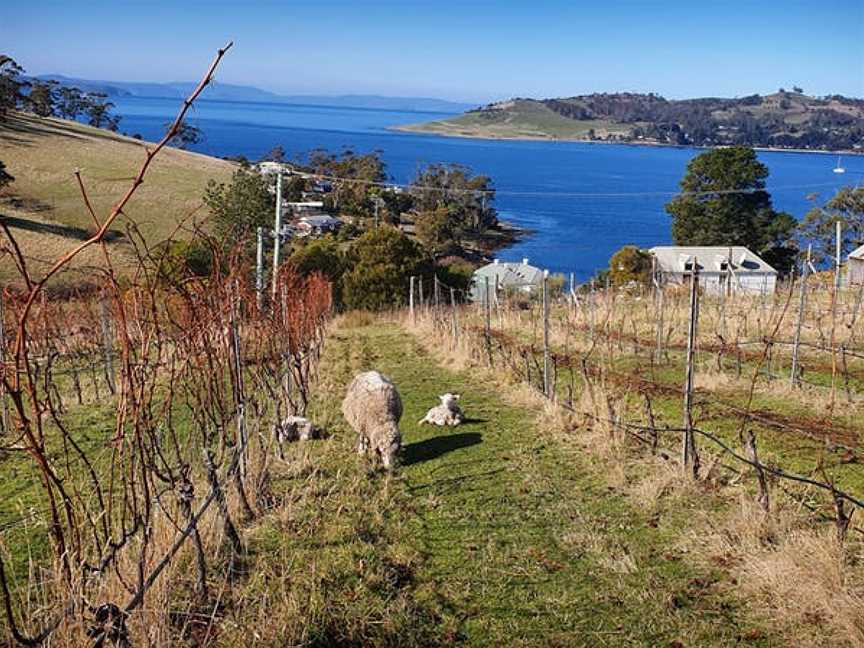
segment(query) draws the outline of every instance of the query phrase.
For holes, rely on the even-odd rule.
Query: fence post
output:
[[[458,343],[458,339],[459,335],[455,296],[455,289],[451,287],[450,290],[451,314],[452,314],[452,332],[454,344],[454,348]]]
[[[484,279],[484,295],[485,317],[485,338],[487,349],[488,363],[490,367],[493,365],[492,349],[491,344],[491,310],[490,293],[489,278],[487,275]]]
[[[409,293],[409,309],[410,317],[412,324],[416,323],[415,313],[414,296],[415,276],[412,275],[410,278]]]
[[[548,398],[552,398],[550,380],[550,360],[549,337],[549,301],[548,278],[548,271],[544,271],[542,288],[543,308],[543,350],[544,354],[543,375],[544,395]]]
[[[258,227],[257,232],[256,274],[256,288],[257,308],[260,313],[263,309],[264,277],[264,227]]]
[[[0,288],[0,373],[0,402],[2,405],[2,432],[9,432],[10,428],[8,404],[6,396],[5,385],[1,378],[5,378],[6,366],[5,320],[5,298],[3,290]]]
[[[656,267],[656,257],[652,256],[652,265],[654,269],[652,272],[652,281],[656,297],[655,301],[656,313],[656,321],[657,325],[656,330],[655,353],[654,359],[657,364],[662,363],[664,334],[664,318],[665,300],[664,291],[658,276],[658,271]]]
[[[794,387],[799,384],[799,352],[801,333],[803,324],[804,312],[806,300],[806,286],[809,268],[809,249],[808,252],[808,261],[802,264],[801,284],[799,290],[799,298],[798,311],[796,319],[796,325],[793,343],[791,372],[790,377],[790,384]]]
[[[419,284],[419,304],[420,308],[424,309],[425,313],[425,302],[423,288],[423,280],[421,275],[418,282]]]
[[[699,303],[698,294],[698,269],[697,260],[694,256],[693,263],[693,269],[690,275],[690,306],[688,330],[685,388],[684,393],[684,431],[682,443],[682,458],[684,470],[694,478],[698,476],[699,462],[696,450],[692,418],[692,402],[694,375],[694,357],[697,329]]]
[[[113,359],[113,338],[110,320],[110,311],[107,299],[104,294],[100,300],[100,311],[101,329],[103,341],[103,352],[104,368],[109,389],[112,395],[116,393]]]

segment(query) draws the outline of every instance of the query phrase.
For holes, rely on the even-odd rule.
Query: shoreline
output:
[[[703,145],[682,145],[658,142],[640,141],[622,141],[592,140],[575,137],[559,137],[539,135],[535,136],[485,135],[475,135],[437,130],[416,128],[411,125],[397,125],[389,127],[385,130],[414,135],[430,135],[453,138],[492,141],[558,142],[609,145],[671,148],[708,150],[718,148],[726,148],[732,145],[707,146]],[[751,146],[756,151],[767,152],[798,153],[830,155],[845,155],[864,156],[864,151],[848,150],[832,150]]]

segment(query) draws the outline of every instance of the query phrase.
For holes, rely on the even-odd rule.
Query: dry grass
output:
[[[788,640],[792,646],[864,646],[864,575],[861,568],[862,542],[859,534],[852,534],[845,545],[840,544],[832,527],[816,528],[805,522],[801,510],[782,506],[766,516],[748,495],[743,494],[725,517],[704,516],[686,543],[694,557],[730,571],[738,582],[738,587],[752,609]]]
[[[144,148],[152,144],[68,121],[20,113],[11,115],[8,122],[0,123],[0,158],[15,179],[0,198],[0,211],[29,222],[28,228],[13,226],[13,234],[20,237],[24,254],[49,258],[74,246],[80,239],[39,230],[42,224],[69,226],[77,230],[92,230],[94,222],[84,206],[73,172],[79,168],[97,214],[104,217],[129,186],[144,158]],[[113,231],[123,234],[128,223],[135,222],[150,243],[158,242],[171,234],[182,219],[200,211],[204,186],[210,178],[222,181],[228,179],[236,165],[227,161],[167,147],[152,163],[147,178],[114,226]],[[4,259],[0,270],[7,278],[12,270]],[[79,268],[93,261],[89,257],[78,262]],[[121,242],[111,246],[125,248]]]

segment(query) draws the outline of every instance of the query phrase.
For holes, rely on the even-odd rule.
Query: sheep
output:
[[[358,434],[358,452],[364,456],[371,448],[387,470],[393,469],[401,446],[401,435],[398,424],[404,411],[398,390],[390,380],[375,370],[357,375],[350,384],[342,404],[342,412],[347,422]]]
[[[460,394],[454,394],[448,393],[439,397],[442,403],[434,407],[429,410],[424,418],[419,421],[418,426],[426,423],[441,426],[455,426],[461,424],[464,420],[464,415],[457,402],[460,398]]]
[[[273,425],[273,434],[277,444],[279,456],[284,459],[283,448],[283,443],[297,441],[307,441],[311,439],[319,438],[321,434],[321,430],[308,419],[304,417],[296,416],[289,416]]]

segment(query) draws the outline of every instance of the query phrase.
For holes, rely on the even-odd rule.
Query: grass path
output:
[[[304,588],[299,605],[313,627],[306,636],[312,645],[423,645],[460,643],[475,646],[689,646],[773,645],[759,628],[742,619],[729,582],[720,574],[699,573],[674,548],[674,537],[686,519],[686,511],[659,524],[651,512],[635,510],[606,480],[603,469],[573,445],[536,428],[537,412],[511,405],[483,381],[436,365],[409,334],[394,325],[343,328],[333,336],[325,361],[323,380],[337,393],[356,371],[376,368],[392,378],[400,389],[405,407],[403,422],[404,463],[396,477],[365,475],[360,460],[345,457],[353,442],[349,431],[334,424],[334,436],[303,456],[320,470],[316,492],[327,496],[304,508],[300,502],[296,475],[285,483],[294,490],[291,528],[295,536],[314,526],[319,541],[313,554],[302,540],[286,540],[284,520],[267,524],[256,533],[257,574],[272,570],[274,552],[298,568],[312,560],[328,585],[327,602],[320,600],[320,584],[299,585],[286,566],[264,579],[272,585],[273,578],[293,579],[295,588]],[[459,392],[469,421],[453,430],[416,424],[446,391]],[[340,532],[321,530],[321,518],[338,503]],[[317,415],[335,421],[332,403],[319,403]],[[356,637],[374,627],[376,614],[390,631]],[[372,576],[381,560],[386,589]],[[338,631],[332,627],[335,614],[346,620]],[[425,625],[421,634],[413,635],[417,624]],[[326,631],[314,628],[316,623],[328,625]],[[312,611],[313,599],[322,605]]]

